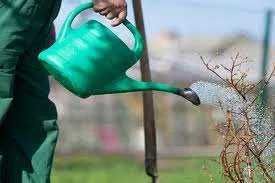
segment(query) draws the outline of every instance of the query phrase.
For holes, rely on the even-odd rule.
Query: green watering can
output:
[[[137,29],[127,20],[122,23],[128,28],[135,38],[134,48],[131,50],[124,42],[105,26],[96,20],[92,20],[87,22],[75,30],[71,26],[74,19],[78,14],[85,10],[93,7],[93,2],[81,5],[71,12],[64,23],[56,42],[49,48],[39,54],[39,59],[50,74],[67,89],[76,95],[82,98],[86,98],[92,95],[133,92],[139,91],[154,90],[168,92],[182,96],[196,105],[200,105],[200,101],[195,92],[188,88],[182,89],[176,88],[163,83],[146,82],[138,81],[130,78],[126,75],[126,71],[138,61],[142,57],[144,46],[142,37]]]

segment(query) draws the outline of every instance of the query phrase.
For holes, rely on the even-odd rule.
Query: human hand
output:
[[[126,0],[93,0],[94,4],[94,11],[104,16],[108,19],[111,20],[111,24],[112,26],[116,26],[120,24],[126,19],[127,13],[127,5]]]

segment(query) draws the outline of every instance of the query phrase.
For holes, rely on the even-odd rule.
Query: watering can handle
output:
[[[94,6],[93,2],[89,3],[86,3],[79,6],[70,13],[65,21],[59,34],[57,40],[58,41],[62,40],[66,37],[67,33],[74,29],[71,26],[75,17],[83,11],[87,9],[91,8]],[[123,23],[130,31],[133,35],[135,39],[135,43],[134,46],[133,51],[135,55],[137,60],[141,58],[143,53],[144,46],[144,42],[142,37],[141,35],[135,26],[132,25],[128,20],[124,20]]]

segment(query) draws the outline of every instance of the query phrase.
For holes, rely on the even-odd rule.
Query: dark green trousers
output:
[[[50,32],[52,23],[58,12],[61,0],[0,0],[0,183],[46,183],[50,182],[50,175],[55,147],[58,134],[58,128],[56,123],[57,115],[55,105],[48,99],[49,89],[48,75],[39,62],[37,56],[39,52],[49,46]]]

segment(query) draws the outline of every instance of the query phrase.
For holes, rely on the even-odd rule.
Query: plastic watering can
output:
[[[88,3],[86,4],[82,4],[71,12],[65,21],[56,41],[51,47],[43,51],[39,55],[39,59],[50,74],[67,89],[79,97],[84,98],[94,95],[120,93],[153,90],[162,91],[176,94],[182,96],[196,105],[200,104],[198,96],[190,88],[182,89],[176,88],[166,84],[159,83],[138,81],[128,77],[125,72],[138,61],[142,57],[144,45],[143,38],[137,29],[127,20],[122,23],[128,28],[133,35],[135,40],[134,48],[130,49],[121,39],[105,26],[96,20],[92,20],[85,23],[78,28],[75,29],[71,26],[74,19],[78,14],[85,10],[93,7],[93,3]]]

